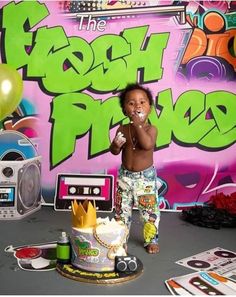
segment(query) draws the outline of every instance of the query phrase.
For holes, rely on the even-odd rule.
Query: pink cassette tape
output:
[[[112,211],[113,207],[114,179],[112,175],[98,174],[59,174],[57,177],[57,183],[54,202],[54,206],[55,210],[71,210],[71,202],[74,200],[78,200],[78,202],[82,202],[86,199],[91,200],[95,200],[96,206],[98,211]]]

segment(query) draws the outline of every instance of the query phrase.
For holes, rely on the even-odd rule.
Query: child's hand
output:
[[[126,141],[126,138],[125,138],[123,133],[119,132],[118,133],[114,139],[113,142],[117,147],[121,148]]]
[[[135,125],[136,126],[142,125],[146,118],[144,113],[140,112],[136,112],[132,114],[130,118],[131,119],[131,123]]]

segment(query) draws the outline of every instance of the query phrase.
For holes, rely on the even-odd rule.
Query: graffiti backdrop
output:
[[[1,1],[1,38],[0,49],[1,61],[15,68],[21,75],[23,82],[23,96],[16,110],[0,122],[0,128],[4,130],[16,130],[26,135],[35,144],[42,159],[42,180],[43,194],[46,201],[52,202],[58,173],[107,173],[116,176],[121,160],[109,152],[109,146],[119,125],[128,121],[123,114],[119,105],[118,94],[129,83],[138,82],[149,88],[153,95],[154,107],[148,121],[158,129],[154,158],[158,176],[167,182],[168,189],[161,199],[161,209],[178,209],[198,203],[204,203],[217,192],[230,193],[235,192],[236,176],[235,142],[236,138],[236,87],[235,83],[236,59],[236,1],[92,1]]]

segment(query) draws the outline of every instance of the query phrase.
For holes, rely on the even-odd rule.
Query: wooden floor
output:
[[[160,226],[160,253],[156,255],[151,255],[147,254],[142,245],[142,227],[137,210],[133,214],[133,222],[128,247],[129,253],[138,257],[143,263],[144,271],[138,278],[124,283],[110,285],[82,283],[62,276],[57,271],[37,272],[24,271],[18,268],[16,260],[12,254],[4,252],[5,247],[10,245],[17,246],[28,244],[44,243],[57,240],[61,231],[66,231],[70,234],[71,222],[71,217],[69,212],[55,212],[52,207],[45,207],[21,220],[15,221],[0,221],[0,232],[1,236],[0,245],[0,294],[5,295],[171,295],[169,291],[166,287],[164,281],[172,277],[178,276],[194,272],[193,270],[186,268],[175,263],[176,261],[205,251],[217,247],[219,247],[236,252],[236,232],[235,228],[222,228],[218,230],[194,226],[180,219],[180,213],[170,212],[162,212]],[[102,213],[97,216],[105,216],[110,215],[107,213]]]

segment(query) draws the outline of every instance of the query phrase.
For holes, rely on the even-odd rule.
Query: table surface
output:
[[[86,283],[67,278],[63,276],[55,270],[41,272],[37,271],[26,271],[22,270],[18,267],[17,262],[12,253],[7,253],[3,250],[9,245],[18,246],[47,243],[57,240],[62,231],[67,231],[70,235],[71,225],[71,216],[70,212],[55,211],[52,207],[45,206],[21,220],[0,221],[0,232],[1,236],[0,247],[0,294],[25,295],[43,295],[41,294],[69,295],[171,295],[165,284],[166,279],[195,272],[193,270],[174,263],[179,260],[205,251],[216,247],[220,247],[228,250],[235,251],[236,243],[235,228],[222,228],[219,230],[195,226],[184,221],[180,217],[180,213],[172,212],[161,212],[161,218],[159,232],[160,253],[153,255],[148,254],[143,247],[142,238],[142,224],[139,218],[139,214],[137,210],[133,210],[133,220],[128,245],[128,252],[141,260],[143,264],[143,273],[138,277],[127,282],[115,284],[100,284]],[[97,213],[101,217],[112,216],[112,213]]]

